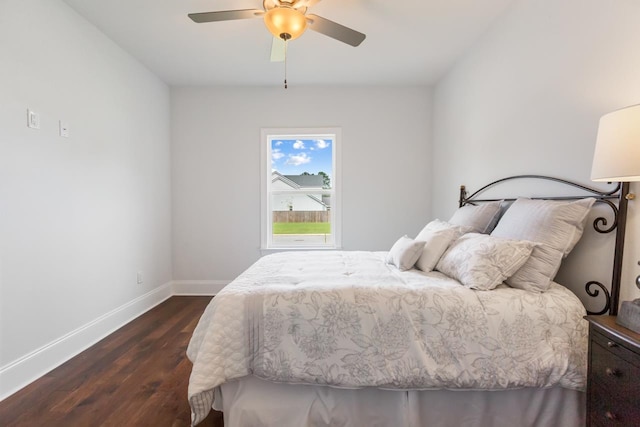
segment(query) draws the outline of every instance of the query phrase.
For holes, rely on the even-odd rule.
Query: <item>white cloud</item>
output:
[[[311,157],[309,157],[306,153],[302,153],[298,155],[289,155],[289,157],[286,162],[287,165],[299,166],[300,165],[309,163],[311,161]]]
[[[280,159],[286,155],[280,151],[282,150],[278,149],[272,149],[272,160],[275,161],[279,160]]]
[[[280,151],[282,150],[274,148],[272,151],[271,155],[272,157],[272,165],[285,156],[285,154]]]
[[[281,141],[277,141],[273,144],[276,146],[279,146],[283,144],[283,142]]]
[[[330,145],[330,143],[328,141],[319,139],[315,141],[316,147],[319,149],[324,149],[329,147]]]
[[[297,141],[293,144],[293,148],[298,150],[306,148],[305,147],[304,142],[300,140],[295,140]]]

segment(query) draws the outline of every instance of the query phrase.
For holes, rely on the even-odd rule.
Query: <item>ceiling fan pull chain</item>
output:
[[[284,68],[285,66],[284,75],[284,88],[286,89],[288,88],[287,81],[287,53],[288,41],[286,37],[284,39],[285,48],[284,55]]]

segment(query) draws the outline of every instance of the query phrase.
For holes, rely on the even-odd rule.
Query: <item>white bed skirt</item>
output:
[[[216,389],[214,409],[224,412],[224,427],[264,427],[268,426],[289,427],[319,426],[352,427],[452,427],[496,427],[531,426],[548,427],[552,426],[574,427],[585,426],[585,393],[558,387],[545,389],[528,388],[504,391],[461,391],[439,390],[415,391],[395,391],[370,388],[356,390],[307,385],[274,384],[251,376],[226,383]]]

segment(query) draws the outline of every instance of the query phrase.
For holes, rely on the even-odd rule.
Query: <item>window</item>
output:
[[[262,249],[324,248],[333,249],[341,247],[340,219],[339,166],[340,130],[336,128],[323,129],[263,129],[261,137],[262,177]]]

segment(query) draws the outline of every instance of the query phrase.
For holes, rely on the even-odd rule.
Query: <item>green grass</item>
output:
[[[295,222],[293,223],[273,223],[273,234],[331,234],[330,223],[305,223]]]

